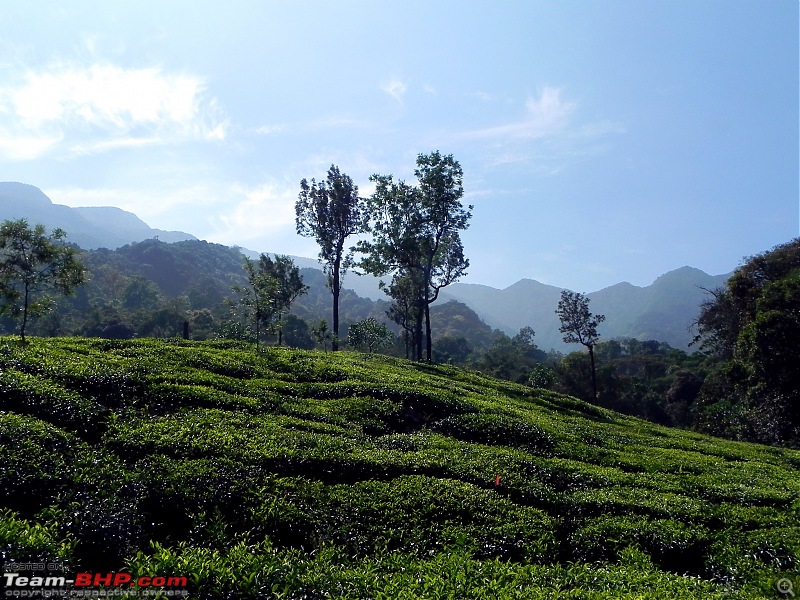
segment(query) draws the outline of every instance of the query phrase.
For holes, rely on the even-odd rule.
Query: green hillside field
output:
[[[726,441],[629,418],[562,395],[487,378],[473,372],[385,357],[269,348],[258,353],[243,343],[150,340],[34,339],[24,348],[13,338],[0,338],[0,561],[51,563],[65,573],[123,571],[134,576],[186,576],[189,597],[199,599],[270,598],[457,599],[480,598],[782,598],[789,580],[800,594],[800,451]]]

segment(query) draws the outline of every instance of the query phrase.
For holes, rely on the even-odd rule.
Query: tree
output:
[[[345,250],[346,238],[363,232],[365,228],[365,201],[358,196],[358,188],[349,176],[340,173],[339,168],[333,164],[328,171],[327,180],[318,183],[312,178],[310,186],[305,178],[301,182],[301,191],[295,206],[297,233],[305,237],[314,237],[320,247],[319,260],[323,263],[325,272],[328,276],[328,285],[333,295],[333,333],[332,348],[335,352],[338,348],[339,322],[339,299],[342,279],[349,268],[354,264],[352,250]]]
[[[723,359],[716,372],[705,381],[700,395],[706,402],[704,423],[717,427],[709,416],[727,406],[741,421],[732,421],[727,433],[766,443],[800,445],[800,372],[797,368],[797,348],[800,337],[800,237],[767,252],[751,257],[733,273],[724,288],[713,292],[713,298],[703,304],[697,324],[702,348]]]
[[[281,255],[276,256],[274,260],[265,254],[261,254],[257,265],[246,257],[244,268],[247,274],[248,286],[233,286],[233,290],[241,295],[240,304],[252,313],[254,319],[256,344],[259,348],[262,329],[273,330],[278,329],[278,345],[282,344],[282,331],[281,324],[284,313],[289,310],[295,299],[307,291],[307,287],[303,283],[299,270],[290,257]]]
[[[415,358],[422,360],[423,321],[425,326],[426,360],[432,361],[432,340],[430,322],[430,305],[438,299],[440,290],[465,275],[470,262],[464,256],[460,232],[468,227],[472,206],[465,208],[460,201],[464,193],[462,184],[463,174],[459,163],[450,155],[443,156],[437,151],[428,155],[420,154],[417,159],[415,173],[418,185],[411,186],[402,181],[395,182],[391,176],[374,175],[370,178],[377,186],[367,203],[373,240],[358,245],[358,249],[368,255],[360,264],[366,271],[378,276],[406,277],[413,290],[409,295],[415,305]]]
[[[397,274],[389,286],[384,286],[384,290],[394,301],[386,312],[387,317],[400,326],[405,350],[405,357],[410,359],[410,349],[417,346],[418,334],[416,324],[421,322],[422,314],[419,310],[418,286],[409,275]]]
[[[371,354],[378,349],[390,346],[394,337],[391,331],[383,323],[379,323],[375,318],[369,317],[350,326],[348,332],[348,345],[360,349],[366,349],[369,354]]]
[[[321,319],[311,330],[313,336],[315,341],[322,346],[324,351],[327,352],[327,341],[331,339],[331,335],[328,328],[328,324],[325,319]]]
[[[287,314],[283,328],[283,333],[285,341],[288,347],[310,350],[315,347],[315,341],[308,323],[303,319],[293,314]]]
[[[260,268],[275,281],[273,302],[274,311],[273,331],[277,328],[278,340],[278,345],[282,345],[283,320],[286,313],[297,298],[308,291],[308,287],[304,284],[299,269],[290,257],[283,255],[276,255],[274,261],[268,256],[262,254],[260,258]]]
[[[593,399],[598,400],[596,369],[594,354],[594,346],[598,339],[597,326],[606,319],[604,315],[593,315],[588,311],[589,300],[585,295],[563,289],[556,313],[561,323],[559,330],[563,335],[564,343],[578,343],[584,345],[588,350],[590,359]]]
[[[491,376],[521,383],[527,383],[531,372],[537,364],[547,359],[547,355],[537,347],[534,342],[535,332],[531,327],[527,326],[522,328],[513,338],[501,333],[494,341],[489,349],[476,361],[475,366],[482,372]]]
[[[0,226],[0,314],[8,313],[20,322],[20,338],[25,343],[25,332],[29,319],[41,314],[51,306],[52,300],[47,292],[53,291],[66,295],[72,295],[76,287],[85,282],[85,269],[77,257],[78,249],[65,243],[66,233],[58,228],[47,235],[43,225],[37,224],[32,230],[25,219],[12,221],[4,221]]]

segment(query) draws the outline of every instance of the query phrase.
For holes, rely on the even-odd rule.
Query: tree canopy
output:
[[[310,185],[306,179],[301,180],[301,191],[295,206],[296,212],[296,228],[298,234],[307,237],[314,237],[320,248],[319,258],[329,278],[328,282],[333,298],[333,329],[332,344],[333,350],[338,350],[339,322],[339,301],[342,279],[347,271],[353,264],[353,251],[345,247],[347,238],[363,232],[366,224],[365,203],[358,195],[358,188],[349,176],[342,174],[337,166],[331,164],[326,180],[318,183],[312,178]]]
[[[604,315],[592,315],[588,308],[589,300],[584,294],[563,289],[556,311],[561,323],[559,330],[563,334],[563,338],[566,343],[578,343],[583,345],[588,349],[590,358],[593,398],[597,399],[597,392],[596,369],[594,353],[594,346],[598,340],[597,326],[606,319]]]
[[[404,278],[403,290],[407,297],[403,301],[414,305],[414,328],[415,358],[422,359],[422,341],[426,342],[426,360],[432,360],[432,341],[430,323],[430,304],[438,299],[440,290],[465,275],[469,262],[464,253],[460,232],[468,228],[472,206],[464,207],[461,202],[464,192],[462,183],[463,173],[460,164],[450,155],[442,155],[437,151],[427,155],[419,154],[415,171],[417,186],[394,180],[391,175],[374,175],[371,179],[377,188],[367,202],[372,239],[361,243],[358,248],[367,255],[360,264],[363,269],[377,276],[392,275],[393,279]],[[402,287],[395,286],[395,293]]]
[[[250,311],[254,320],[256,344],[259,345],[262,329],[278,332],[278,345],[282,343],[282,320],[285,313],[296,299],[307,290],[298,269],[290,257],[281,255],[276,256],[274,260],[269,255],[261,254],[257,264],[245,257],[244,268],[247,274],[248,286],[233,286],[234,291],[242,295],[238,303]]]
[[[718,432],[729,436],[734,429],[739,436],[764,442],[795,445],[800,444],[800,371],[797,366],[800,337],[800,237],[750,258],[733,273],[725,288],[711,291],[712,297],[703,304],[697,323],[701,348],[723,359],[723,363],[703,389],[708,419],[723,422],[713,414],[733,406],[733,420],[728,419],[727,431]]]
[[[21,338],[24,344],[26,327],[30,317],[42,314],[51,304],[52,300],[47,293],[51,291],[69,295],[85,281],[85,270],[77,257],[78,249],[65,243],[66,232],[57,228],[47,235],[44,226],[39,224],[31,228],[25,219],[0,223],[0,314],[9,314],[19,321]]]

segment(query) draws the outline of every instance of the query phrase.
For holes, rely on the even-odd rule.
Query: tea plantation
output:
[[[258,353],[237,343],[140,340],[34,339],[24,348],[10,338],[0,339],[0,561],[61,561],[75,571],[127,571],[135,575],[188,575],[191,598],[415,598],[779,598],[776,582],[787,577],[800,594],[800,452],[722,440],[652,425],[549,392],[493,380],[471,372],[384,357],[269,348]]]

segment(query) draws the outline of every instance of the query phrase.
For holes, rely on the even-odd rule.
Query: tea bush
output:
[[[720,440],[690,432],[667,429],[551,392],[495,380],[455,367],[419,364],[388,357],[269,348],[258,351],[244,343],[230,341],[33,339],[24,347],[0,339],[0,550],[7,561],[50,557],[87,571],[128,569],[140,575],[188,575],[193,598],[723,598],[775,598],[775,582],[800,570],[800,451]]]

